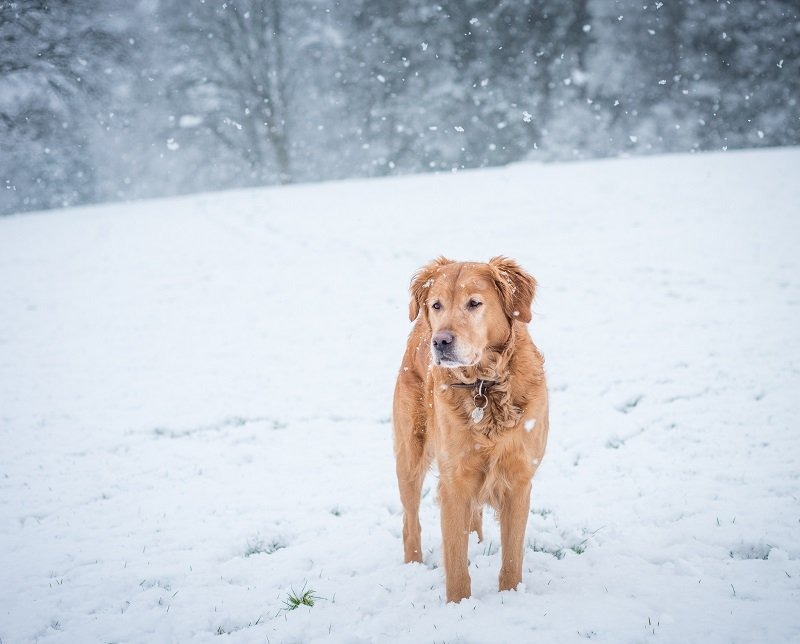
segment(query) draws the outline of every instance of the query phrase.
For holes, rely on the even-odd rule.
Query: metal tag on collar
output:
[[[475,424],[480,423],[484,416],[484,410],[488,405],[488,397],[483,393],[484,381],[482,380],[478,380],[478,385],[477,392],[474,394],[473,399],[475,406],[470,415],[472,420]]]

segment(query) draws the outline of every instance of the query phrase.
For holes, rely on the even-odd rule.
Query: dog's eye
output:
[[[474,299],[471,299],[468,304],[469,308],[471,309],[475,309],[481,306],[482,302],[479,301]]]
[[[437,301],[432,304],[432,308],[436,310],[440,310],[441,308],[441,303]]]

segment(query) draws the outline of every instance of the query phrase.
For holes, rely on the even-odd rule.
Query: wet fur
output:
[[[421,535],[418,512],[422,482],[433,459],[437,460],[447,601],[459,601],[472,593],[467,560],[468,531],[475,531],[482,539],[482,505],[494,507],[501,525],[502,563],[499,580],[500,591],[514,588],[520,583],[524,540],[532,478],[544,454],[548,428],[548,403],[542,356],[532,342],[527,329],[536,282],[513,261],[499,256],[486,264],[454,262],[441,257],[421,269],[412,279],[409,315],[415,321],[396,383],[393,414],[397,475],[404,512],[403,527],[404,557],[406,562],[422,561]],[[431,335],[444,329],[452,332],[467,354],[480,354],[477,364],[452,368],[433,365],[431,357]],[[472,389],[451,388],[452,383],[474,383],[478,378],[491,381],[484,418],[475,424],[469,414],[475,407]],[[465,304],[471,298],[482,301],[479,312]],[[435,300],[442,310],[431,308]]]

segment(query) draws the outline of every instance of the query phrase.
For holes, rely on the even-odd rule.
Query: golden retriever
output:
[[[501,527],[502,563],[499,578],[499,590],[515,589],[521,581],[525,530],[530,504],[531,480],[543,456],[548,432],[548,399],[542,357],[526,330],[537,282],[514,261],[500,256],[487,263],[461,263],[440,257],[422,268],[411,281],[410,320],[414,320],[394,393],[393,419],[397,477],[403,509],[404,561],[422,562],[419,506],[422,482],[434,456],[439,469],[439,495],[447,601],[457,602],[472,595],[467,553],[469,531],[475,531],[482,540],[482,510],[485,503],[495,508]]]

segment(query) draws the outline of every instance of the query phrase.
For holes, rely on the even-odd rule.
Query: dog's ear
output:
[[[410,287],[411,297],[409,308],[409,319],[413,322],[418,316],[420,311],[424,306],[429,288],[433,283],[436,272],[443,266],[454,262],[451,260],[440,256],[423,267],[416,273],[412,279]]]
[[[531,275],[527,273],[513,260],[502,256],[491,258],[489,264],[494,270],[496,282],[506,314],[511,319],[517,319],[528,324],[531,320],[531,306],[535,295],[536,281]]]

